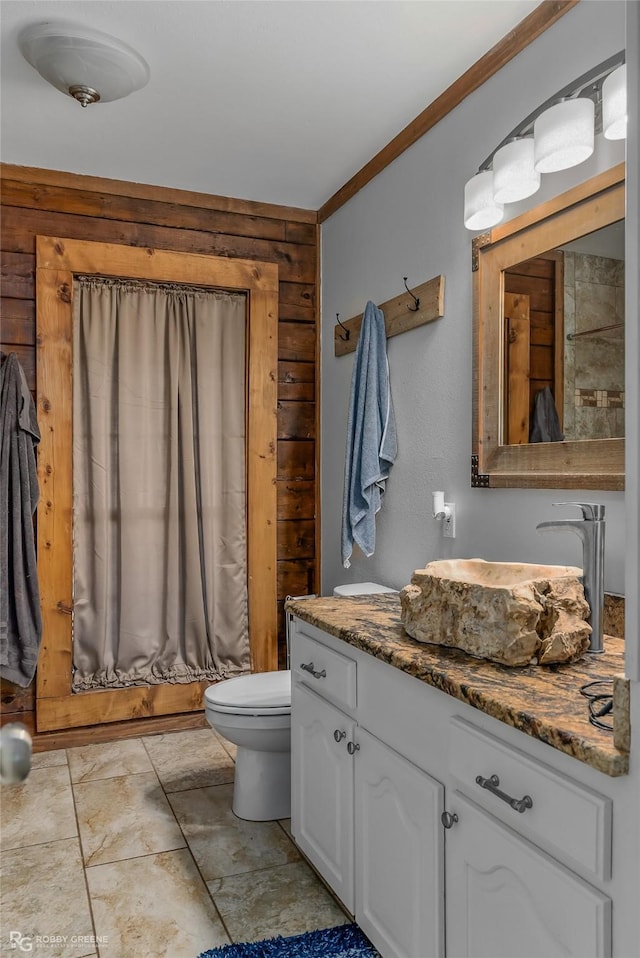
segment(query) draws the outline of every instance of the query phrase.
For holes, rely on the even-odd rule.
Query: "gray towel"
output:
[[[381,507],[386,481],[397,453],[396,430],[390,387],[384,315],[370,300],[365,309],[353,368],[348,416],[343,502],[342,541],[342,559],[344,568],[349,568],[354,542],[368,558],[375,551],[375,516]]]
[[[551,388],[547,386],[537,392],[534,401],[533,421],[530,436],[530,443],[560,441],[564,440]]]
[[[33,517],[39,497],[35,448],[40,439],[34,404],[22,369],[14,353],[1,357],[0,374],[0,673],[2,677],[22,687],[28,687],[35,673],[42,629],[33,522]]]

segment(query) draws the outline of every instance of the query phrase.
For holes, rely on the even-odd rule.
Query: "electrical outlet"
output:
[[[450,509],[451,513],[449,520],[443,520],[443,537],[451,538],[455,538],[456,534],[456,526],[455,503],[444,502],[444,505]]]

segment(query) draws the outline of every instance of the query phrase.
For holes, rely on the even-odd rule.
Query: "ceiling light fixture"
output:
[[[626,136],[626,90],[625,53],[621,51],[561,90],[539,107],[508,134],[480,166],[478,172],[465,184],[464,223],[469,230],[488,229],[502,219],[504,204],[524,199],[536,192],[540,184],[540,174],[566,169],[584,161],[593,153],[596,133],[603,132],[609,140]]]
[[[66,23],[47,23],[31,24],[19,36],[19,47],[26,60],[55,88],[75,99],[84,107],[97,102],[107,102],[122,98],[143,87],[149,80],[149,66],[135,50],[112,36],[87,28]]]

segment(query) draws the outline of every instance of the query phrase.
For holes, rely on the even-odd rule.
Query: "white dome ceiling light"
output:
[[[31,25],[21,33],[18,42],[22,54],[41,76],[57,89],[75,99],[84,107],[97,102],[108,102],[125,97],[146,85],[150,74],[148,64],[135,50],[112,36],[87,28],[64,23],[45,22]]]

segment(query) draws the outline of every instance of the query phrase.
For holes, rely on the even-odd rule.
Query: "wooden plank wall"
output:
[[[555,324],[556,320],[555,285],[555,261],[554,257],[540,256],[526,261],[505,271],[504,289],[506,293],[529,296],[530,305],[530,345],[529,368],[529,423],[532,418],[535,397],[538,391],[548,386],[554,391],[555,381]],[[520,441],[528,442],[528,435]]]
[[[316,212],[63,173],[1,165],[1,318],[0,346],[4,352],[16,352],[33,390],[37,394],[35,351],[35,235],[46,235],[275,262],[279,269],[278,428],[278,589],[280,665],[286,663],[283,605],[286,594],[304,594],[319,590],[319,563],[316,522],[318,496],[316,435],[317,423],[317,331],[316,327],[318,232]],[[1,686],[2,722],[18,719],[33,728],[34,685],[25,691],[3,681]]]

